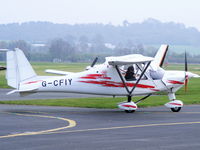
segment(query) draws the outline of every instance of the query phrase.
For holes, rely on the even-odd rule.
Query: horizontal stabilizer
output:
[[[36,87],[32,88],[22,89],[16,90],[18,89],[14,90],[13,90],[7,93],[7,95],[13,94],[14,93],[18,93],[29,92],[33,92],[37,90],[39,88],[34,88]]]

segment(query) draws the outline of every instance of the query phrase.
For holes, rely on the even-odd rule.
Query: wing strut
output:
[[[127,93],[131,93],[130,92],[123,77],[119,70],[118,65],[115,65],[116,71],[117,69],[118,75],[119,75],[121,80],[123,84],[126,89]]]
[[[131,100],[131,96],[136,87],[140,81],[146,71],[149,66],[151,62],[150,60],[146,65],[146,67],[145,65],[143,70],[141,70],[141,75],[139,77],[131,90],[132,91],[129,90],[125,81],[122,75],[119,70],[118,65],[115,65],[115,67],[117,71],[124,86],[128,94],[127,97],[128,95],[128,99],[129,103]]]
[[[150,60],[145,67],[144,65],[144,69],[139,77],[139,78],[136,82],[129,94],[130,96],[132,93],[135,89],[142,77],[149,66],[151,62]]]

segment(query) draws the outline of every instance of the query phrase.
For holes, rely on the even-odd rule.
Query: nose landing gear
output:
[[[164,105],[166,106],[166,107],[171,109],[172,112],[179,112],[183,106],[183,102],[180,100],[176,100],[175,94],[173,93],[168,93],[169,100],[172,100]]]

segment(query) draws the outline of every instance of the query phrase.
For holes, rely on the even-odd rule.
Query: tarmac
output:
[[[13,149],[18,150],[53,150],[57,149],[84,150],[141,150],[189,150],[199,150],[200,146],[200,105],[185,105],[180,112],[176,113],[172,112],[164,106],[162,107],[140,108],[134,113],[126,113],[117,109],[100,109],[78,108],[59,107],[35,106],[9,105],[0,105],[0,150],[9,150]]]

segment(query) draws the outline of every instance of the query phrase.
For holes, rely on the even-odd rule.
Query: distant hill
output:
[[[173,45],[187,45],[200,46],[200,32],[196,28],[190,27],[188,28],[183,24],[171,22],[164,23],[154,19],[149,19],[139,23],[129,23],[128,21],[124,21],[122,26],[115,26],[111,24],[97,24],[93,23],[89,24],[77,24],[73,25],[65,24],[56,24],[49,22],[28,22],[20,24],[16,23],[8,24],[0,24],[0,40],[23,40],[28,41],[32,43],[46,43],[48,40],[56,38],[62,38],[71,42],[77,42],[83,40],[91,43],[96,41],[100,42],[111,43],[117,45],[124,45],[138,43],[149,45],[157,44],[161,44],[165,43]]]
[[[185,53],[185,51],[190,54],[193,55],[200,55],[200,45],[194,45],[196,46],[190,45],[173,45],[175,44],[171,45],[170,43],[169,48],[169,53],[176,53],[178,54]],[[156,48],[154,49],[158,49],[160,47],[159,43],[158,45],[144,45],[147,47],[151,47],[149,46]]]

